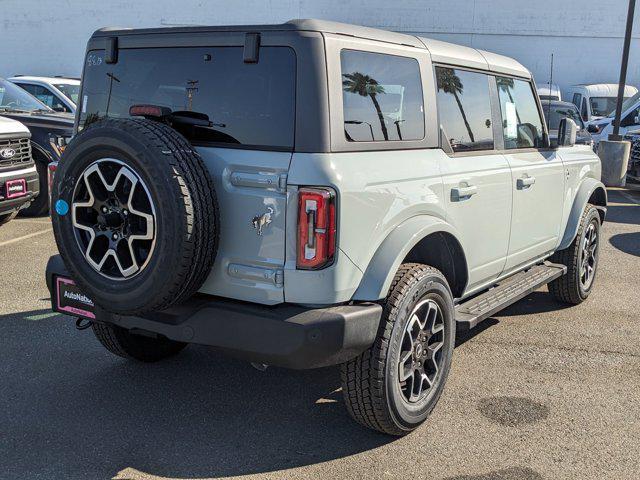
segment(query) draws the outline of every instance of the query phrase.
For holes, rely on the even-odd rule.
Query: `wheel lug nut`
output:
[[[107,211],[107,210],[106,206],[103,206],[101,210],[102,210],[103,213],[106,213]]]
[[[112,237],[114,239],[112,240],[117,240],[118,238],[118,234],[114,233]]]
[[[124,208],[122,212],[124,216],[125,214],[125,216],[128,215],[128,211],[125,209]]]

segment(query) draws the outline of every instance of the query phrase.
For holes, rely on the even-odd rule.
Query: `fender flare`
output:
[[[588,177],[583,180],[579,187],[570,212],[568,218],[563,236],[557,250],[562,250],[568,248],[573,241],[577,233],[581,216],[587,203],[594,192],[599,189],[602,190],[605,200],[605,206],[598,206],[598,209],[606,213],[607,194],[606,189],[603,183],[593,178]]]
[[[47,165],[54,160],[51,154],[43,147],[37,143],[32,140],[31,141],[32,152],[38,152],[44,159],[44,164]],[[34,161],[40,161],[35,158],[35,156],[34,155]]]
[[[449,224],[439,218],[426,215],[421,215],[409,218],[395,228],[384,240],[378,248],[368,265],[357,290],[354,294],[353,300],[359,300],[376,301],[385,297],[390,287],[396,272],[403,260],[418,243],[429,235],[442,232],[450,234],[460,243],[464,251],[464,246],[457,231]]]

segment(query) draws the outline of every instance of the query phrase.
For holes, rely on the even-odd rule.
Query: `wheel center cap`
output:
[[[122,226],[124,222],[124,219],[122,215],[116,212],[111,212],[103,214],[98,216],[98,222],[103,226],[111,228],[118,228]]]

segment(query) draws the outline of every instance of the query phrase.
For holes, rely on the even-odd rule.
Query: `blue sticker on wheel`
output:
[[[69,206],[67,202],[61,199],[58,199],[55,205],[55,210],[58,215],[62,216],[66,215],[69,211]]]

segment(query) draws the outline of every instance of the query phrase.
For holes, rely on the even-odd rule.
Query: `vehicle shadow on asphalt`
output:
[[[617,249],[625,253],[636,256],[640,256],[640,232],[633,232],[631,233],[625,233],[619,234],[612,236],[609,240],[610,244]]]
[[[334,367],[300,372],[269,367],[266,372],[259,372],[246,363],[229,358],[208,348],[192,345],[178,356],[155,364],[136,363],[113,356],[100,346],[90,331],[76,331],[72,319],[43,310],[0,316],[0,331],[3,346],[0,350],[0,410],[2,470],[13,478],[112,478],[129,468],[155,475],[182,478],[231,476],[274,471],[319,463],[373,449],[394,440],[359,426],[348,415],[342,402],[338,370]]]

